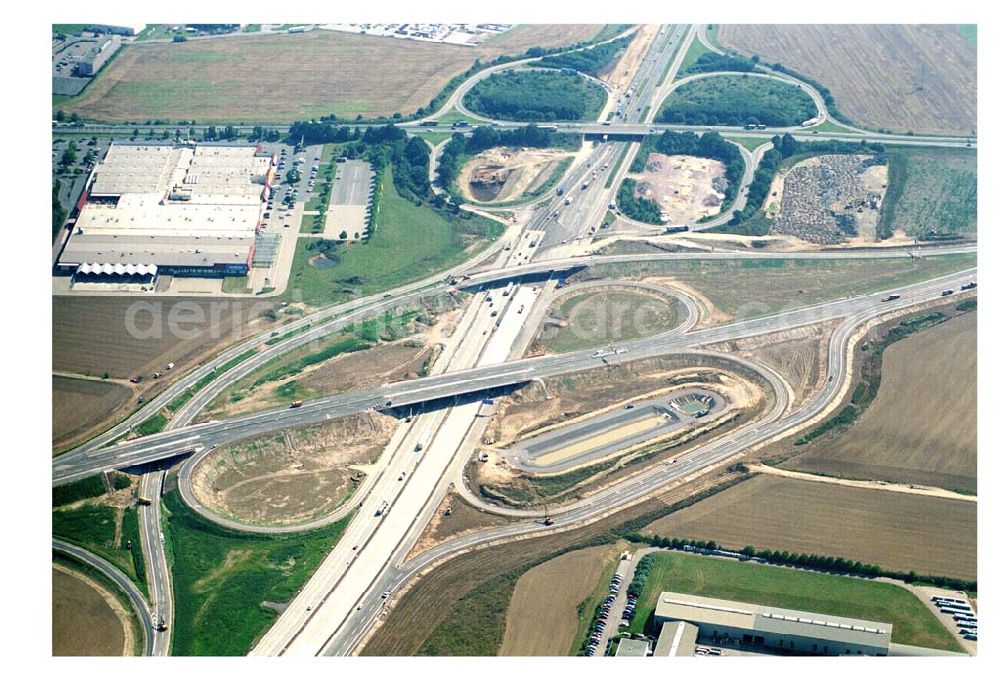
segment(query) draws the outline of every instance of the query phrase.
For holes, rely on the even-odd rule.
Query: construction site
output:
[[[466,198],[479,202],[504,202],[518,199],[541,188],[560,168],[561,161],[572,156],[569,152],[551,149],[514,149],[506,147],[490,148],[478,154],[466,163],[459,176],[460,188]]]
[[[725,176],[725,166],[717,160],[683,155],[670,156],[651,152],[642,173],[637,176],[636,197],[651,200],[661,207],[661,220],[666,223],[685,225],[695,223],[705,217],[720,213],[727,184]]]

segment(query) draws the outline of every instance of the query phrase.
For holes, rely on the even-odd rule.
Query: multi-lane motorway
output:
[[[131,467],[191,454],[181,471],[182,497],[192,500],[184,485],[194,464],[219,445],[278,430],[302,426],[365,411],[380,410],[402,418],[410,405],[432,403],[411,420],[401,421],[377,468],[346,509],[356,510],[340,542],[253,651],[255,655],[350,654],[386,609],[387,600],[419,571],[461,551],[506,539],[574,527],[641,500],[663,487],[815,420],[841,400],[849,385],[850,340],[866,324],[884,313],[933,301],[975,278],[975,268],[894,290],[835,301],[693,331],[695,307],[682,329],[618,344],[615,355],[596,357],[592,349],[516,360],[535,307],[552,286],[543,280],[585,266],[658,260],[787,258],[906,257],[975,252],[974,244],[915,251],[887,249],[784,253],[723,251],[601,256],[584,253],[638,146],[633,140],[656,130],[693,128],[648,123],[675,83],[676,74],[696,31],[673,25],[657,32],[631,81],[632,92],[620,105],[622,122],[556,124],[559,129],[609,137],[609,143],[589,144],[559,185],[564,194],[552,200],[556,187],[534,205],[532,216],[470,262],[390,292],[325,309],[280,328],[289,337],[268,346],[263,335],[238,343],[179,379],[137,413],[86,444],[53,460],[53,482],[67,482],[108,469]],[[555,527],[527,520],[457,538],[407,560],[407,554],[452,483],[459,483],[466,451],[480,424],[478,395],[563,374],[668,354],[709,355],[742,363],[772,385],[773,406],[754,422],[688,452],[674,464],[659,465],[577,502],[552,511],[557,518]],[[224,420],[191,425],[196,415],[225,388],[279,355],[368,317],[434,295],[447,293],[456,286],[472,294],[456,331],[459,339],[448,343],[429,376],[318,398],[293,409],[270,410]],[[834,319],[840,321],[831,338],[827,382],[809,402],[794,403],[782,379],[767,367],[730,355],[709,352],[720,341],[763,334]],[[156,470],[145,475],[140,492],[152,503],[140,509],[143,549],[150,575],[150,626],[162,619],[168,629],[149,636],[148,649],[157,656],[169,653],[172,610],[169,573],[161,539],[159,502],[163,473]],[[252,355],[216,376],[179,409],[165,432],[126,442],[112,443],[207,375],[252,350]],[[869,140],[916,145],[967,145],[967,139],[864,134]],[[530,275],[542,280],[542,289],[521,283],[508,297],[490,289]],[[441,112],[460,107],[463,93],[489,72],[485,70],[459,87]],[[855,134],[817,134],[791,127],[797,138],[862,138]],[[483,506],[487,509],[529,519],[537,512]],[[758,133],[726,128],[726,133],[769,137],[782,129]],[[621,154],[626,154],[617,174],[610,169]],[[471,272],[495,255],[497,259],[480,272]],[[899,301],[882,301],[888,292],[899,293]],[[530,59],[494,69],[525,66]],[[745,157],[751,175],[756,159]],[[467,275],[455,286],[447,278]],[[522,123],[492,122],[500,128]]]

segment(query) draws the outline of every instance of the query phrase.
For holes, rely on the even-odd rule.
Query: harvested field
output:
[[[784,465],[790,469],[848,477],[927,485],[975,492],[977,487],[976,385],[977,381],[977,313],[969,312],[918,333],[888,347],[883,358],[880,387],[874,402],[847,431],[832,438],[820,437]]]
[[[61,449],[69,447],[76,441],[86,438],[90,432],[96,432],[101,422],[118,418],[128,411],[133,401],[133,394],[130,389],[117,383],[85,379],[68,378],[52,376],[52,441],[53,449]]]
[[[977,199],[978,195],[977,154],[975,150],[959,150],[898,148],[889,150],[888,189],[885,198],[882,222],[878,225],[884,236],[900,230],[913,237],[925,237],[931,234],[956,234],[975,235],[977,231]]]
[[[661,153],[650,153],[642,174],[637,175],[636,197],[652,200],[660,207],[665,218],[664,222],[670,224],[692,224],[707,216],[711,216],[720,213],[728,182],[725,177],[725,166],[717,160],[683,155],[668,156]]]
[[[566,553],[532,568],[517,580],[506,617],[506,628],[499,655],[508,656],[565,656],[571,654],[578,624],[577,608],[597,585],[609,563],[615,560],[619,550],[613,546],[602,545]]]
[[[52,656],[116,656],[131,655],[135,640],[127,623],[128,613],[110,591],[81,573],[61,566],[52,565]]]
[[[591,524],[567,531],[495,546],[460,555],[424,574],[398,598],[392,611],[360,652],[364,655],[413,655],[421,651],[428,639],[439,630],[456,627],[459,635],[452,641],[473,640],[483,641],[478,634],[484,624],[491,635],[485,643],[496,642],[483,654],[495,655],[501,647],[506,622],[504,617],[515,585],[510,585],[510,592],[499,600],[495,599],[488,611],[492,616],[470,629],[469,608],[459,604],[462,598],[478,588],[508,577],[518,577],[533,566],[561,554],[567,549],[595,545],[594,538],[604,543],[615,529],[623,531],[638,527],[624,525],[629,520],[638,519],[641,526],[670,508],[665,507],[721,481],[730,475],[722,471],[717,471]]]
[[[971,502],[841,486],[773,476],[760,475],[650,524],[642,533],[669,537],[714,540],[726,547],[737,548],[752,545],[756,548],[831,556],[877,564],[887,569],[970,579],[976,579],[976,504]]]
[[[844,115],[856,124],[902,132],[962,135],[977,127],[977,61],[975,44],[967,40],[955,25],[805,25],[753,24],[721,26],[717,37],[721,44],[748,55],[758,54],[762,61],[781,64],[814,79],[830,90]]]
[[[112,121],[141,120],[152,118],[175,120],[194,118],[198,122],[287,122],[332,114],[345,118],[412,113],[429,102],[455,76],[469,68],[477,58],[487,62],[502,54],[518,54],[533,46],[548,47],[570,44],[596,36],[601,25],[541,25],[517,27],[474,48],[320,30],[305,33],[153,44],[138,43],[124,47],[80,96],[61,104],[60,110],[90,118]]]
[[[176,368],[172,373],[181,373],[203,359],[207,353],[215,353],[237,338],[266,330],[268,322],[259,316],[273,306],[272,302],[170,298],[152,300],[123,297],[81,297],[53,296],[53,371],[101,377],[106,371],[111,378],[125,379],[138,375],[146,377],[145,385],[162,384],[163,379],[153,382],[153,371],[164,371],[166,363],[175,362]]]
[[[503,202],[520,199],[524,194],[542,186],[564,158],[571,157],[566,151],[551,149],[517,149],[497,146],[477,154],[462,167],[458,179],[460,190],[467,199],[480,202]]]
[[[676,302],[672,298],[652,292],[621,287],[617,289],[581,289],[579,294],[571,293],[561,299],[548,315],[555,321],[546,323],[532,341],[530,352],[541,351],[559,353],[590,347],[602,347],[614,342],[633,339],[665,332],[678,324],[679,316]]]
[[[330,422],[221,447],[204,458],[192,472],[192,490],[203,505],[225,516],[250,524],[292,524],[313,520],[333,510],[348,499],[365,475],[365,466],[378,458],[395,429],[396,420],[379,414],[360,414]]]

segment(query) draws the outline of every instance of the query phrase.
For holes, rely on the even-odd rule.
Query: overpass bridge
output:
[[[544,261],[515,267],[478,273],[464,276],[455,280],[455,288],[465,291],[472,291],[501,286],[512,281],[524,282],[545,281],[558,273],[562,277],[567,277],[586,268],[590,265],[589,261],[576,261],[548,262]]]

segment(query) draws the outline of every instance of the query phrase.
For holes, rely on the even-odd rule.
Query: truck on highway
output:
[[[676,233],[687,232],[690,230],[689,226],[683,225],[685,226],[671,226],[667,227],[664,231],[665,234],[672,234]]]
[[[561,186],[557,188],[556,193],[557,196],[562,196],[565,191],[565,187]]]
[[[591,180],[586,180],[588,181],[584,181],[581,186],[581,190],[585,190],[589,187],[590,181]]]
[[[434,127],[438,126],[439,122],[436,120],[427,120],[420,122],[420,126],[425,127]]]
[[[414,448],[414,452],[419,452],[425,449],[428,443],[429,443],[430,431],[425,431],[421,436],[416,444]]]
[[[504,297],[510,296],[514,288],[514,282],[509,282],[507,286],[502,293]]]
[[[379,517],[380,516],[384,515],[387,510],[389,506],[389,501],[383,500],[379,505],[375,512],[375,516]]]
[[[301,400],[296,400],[292,402],[291,403],[289,407],[289,408],[293,408],[292,409],[301,407],[303,405],[303,401]]]
[[[142,506],[151,506],[151,500],[142,496],[138,496],[136,500],[136,504]]]
[[[891,294],[882,299],[882,302],[887,302],[897,300],[901,298],[900,294]]]
[[[969,290],[977,287],[977,282],[970,282],[961,286],[961,290]]]
[[[565,198],[564,203],[566,205],[570,205],[572,202],[574,198],[571,196],[569,196]]]
[[[162,616],[158,616],[157,621],[155,627],[156,631],[161,632],[166,631],[167,627],[168,627],[165,621]]]

